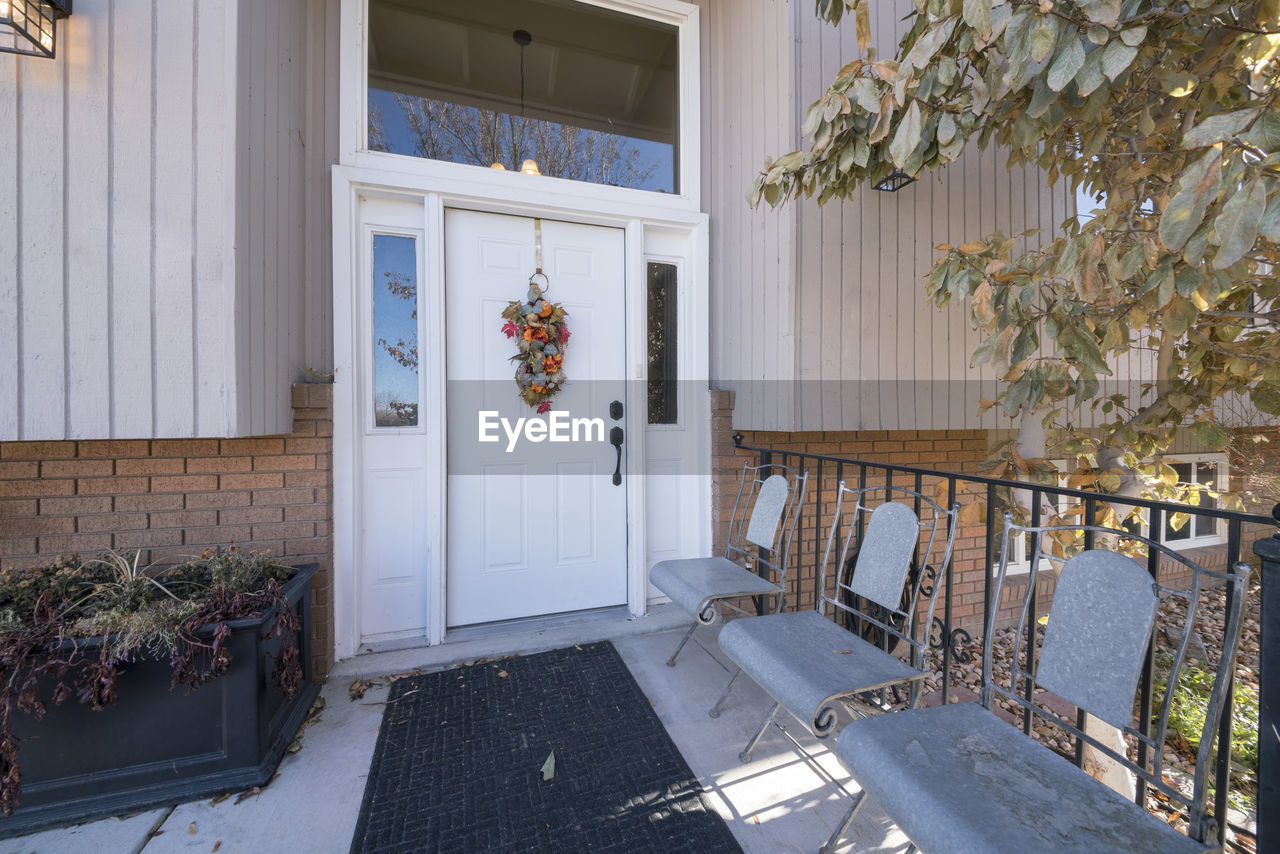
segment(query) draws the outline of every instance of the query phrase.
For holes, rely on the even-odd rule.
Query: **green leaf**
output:
[[[1201,148],[1235,136],[1250,124],[1260,113],[1260,108],[1248,108],[1210,116],[1184,135],[1182,146],[1189,148]]]
[[[1243,190],[1235,193],[1226,203],[1214,223],[1215,241],[1220,248],[1212,263],[1214,269],[1225,269],[1238,261],[1251,250],[1258,236],[1259,225],[1266,206],[1266,196],[1260,177],[1255,177]]]
[[[1175,252],[1179,251],[1191,235],[1199,226],[1210,202],[1216,195],[1219,187],[1221,172],[1221,156],[1216,146],[1185,170],[1177,183],[1178,190],[1161,215],[1159,227],[1160,239],[1169,250]]]
[[[1259,225],[1259,234],[1267,240],[1280,241],[1280,192],[1270,199]]]
[[[894,136],[889,148],[890,155],[895,166],[901,168],[920,141],[922,130],[922,122],[921,113],[918,101],[912,100]]]
[[[1082,4],[1082,10],[1091,21],[1111,27],[1117,24],[1121,11],[1121,0],[1088,0]]]
[[[1079,38],[1073,36],[1068,39],[1067,43],[1059,53],[1050,67],[1046,83],[1054,92],[1060,92],[1075,76],[1085,61],[1085,53]]]
[[[878,113],[880,108],[880,98],[875,83],[866,77],[855,79],[852,87],[854,99],[859,107],[869,113],[874,114]]]
[[[1010,358],[1011,364],[1015,364],[1027,358],[1034,353],[1039,346],[1039,338],[1034,326],[1028,325],[1022,329],[1016,337],[1012,346]]]
[[[991,14],[992,4],[991,0],[964,0],[962,10],[963,20],[971,27],[976,30],[985,38],[991,35]]]
[[[1264,113],[1254,124],[1247,134],[1242,137],[1244,141],[1270,154],[1280,151],[1280,111],[1271,110]]]
[[[1029,36],[1029,54],[1031,59],[1038,63],[1043,62],[1052,52],[1056,38],[1056,29],[1052,20],[1047,17],[1042,17],[1032,26]]]
[[[950,113],[943,113],[938,125],[936,137],[938,141],[941,145],[945,145],[950,142],[955,138],[957,129],[956,124]]]
[[[1121,32],[1121,39],[1124,44],[1135,47],[1139,46],[1146,39],[1148,29],[1145,24],[1129,28]]]
[[[1197,421],[1191,427],[1191,431],[1197,440],[1211,449],[1217,451],[1225,449],[1229,438],[1228,434],[1218,423],[1210,421]]]
[[[1138,52],[1138,47],[1130,46],[1121,41],[1113,41],[1103,49],[1101,61],[1101,69],[1107,78],[1114,81],[1129,67]]]

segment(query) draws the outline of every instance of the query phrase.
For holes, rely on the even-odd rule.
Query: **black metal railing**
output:
[[[982,644],[992,638],[991,595],[1002,529],[993,508],[1018,504],[1029,508],[1030,527],[1049,523],[1042,519],[1044,506],[1060,507],[1066,502],[1083,507],[1083,519],[1093,524],[1102,505],[1124,507],[1121,518],[1136,508],[1147,513],[1140,526],[1129,530],[1159,541],[1169,515],[1179,513],[1192,517],[1186,524],[1193,525],[1196,517],[1211,519],[1226,528],[1223,544],[1227,568],[1241,561],[1245,526],[1260,526],[1272,533],[1257,540],[1253,551],[1261,560],[1262,602],[1259,659],[1259,739],[1257,825],[1257,851],[1280,850],[1280,504],[1273,513],[1274,517],[1206,506],[1196,506],[1019,481],[829,455],[745,445],[741,433],[733,436],[737,449],[757,455],[758,464],[778,463],[809,471],[812,487],[796,538],[812,537],[812,549],[802,545],[793,549],[794,577],[799,585],[811,576],[814,588],[807,597],[797,588],[793,600],[799,608],[804,601],[818,602],[820,569],[832,508],[824,507],[824,484],[844,482],[851,489],[897,484],[924,493],[927,480],[943,506],[950,507],[967,499],[983,499],[986,506],[982,612]],[[952,668],[963,641],[969,640],[968,632],[955,624],[953,594],[955,557],[936,574],[944,584],[942,615],[927,630],[942,654],[941,703],[951,702]],[[1217,820],[1219,842],[1224,841],[1231,768],[1232,685],[1227,695],[1218,735],[1213,815]],[[1140,721],[1150,723],[1156,663],[1151,649],[1143,669],[1138,697]],[[1158,579],[1160,557],[1153,548],[1147,556],[1149,572]],[[1136,802],[1146,804],[1146,784],[1137,780]],[[1025,646],[1028,669],[1032,668],[1035,643]],[[1083,742],[1076,742],[1076,765],[1083,765]],[[1023,731],[1031,732],[1030,712],[1024,713]],[[1092,531],[1085,533],[1084,548],[1093,546]],[[813,573],[805,573],[805,561],[813,561]],[[1030,591],[1031,609],[1035,612],[1035,591]]]

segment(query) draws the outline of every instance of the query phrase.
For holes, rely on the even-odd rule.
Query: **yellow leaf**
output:
[[[958,248],[960,252],[971,254],[984,251],[987,247],[985,243],[973,242],[969,242],[960,245]]]

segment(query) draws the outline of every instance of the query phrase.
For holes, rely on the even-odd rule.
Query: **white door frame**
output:
[[[624,228],[625,232],[628,394],[626,404],[629,414],[628,456],[633,474],[644,470],[647,402],[642,382],[646,363],[646,232],[680,235],[686,241],[680,289],[679,380],[705,385],[709,376],[709,261],[707,216],[700,211],[701,169],[701,126],[700,21],[698,7],[682,0],[581,0],[577,1],[671,24],[679,29],[679,194],[667,194],[507,172],[367,150],[367,0],[339,0],[339,163],[332,171],[334,349],[333,526],[334,642],[337,659],[349,658],[359,650],[358,510],[360,503],[358,364],[353,324],[360,279],[360,198],[403,200],[423,204],[426,311],[436,318],[444,317],[443,212],[448,207]],[[428,499],[429,579],[428,644],[445,640],[446,473],[444,413],[422,406],[425,429],[434,436],[430,466],[439,475]],[[634,617],[646,613],[647,576],[644,477],[628,476],[628,608]],[[699,436],[708,476],[690,480],[703,510],[694,552],[708,554],[710,547],[710,397],[703,394],[680,420]],[[445,396],[443,336],[428,336],[439,352],[421,353],[425,387]]]
[[[673,216],[669,212],[635,211],[633,204],[624,215],[615,204],[592,204],[586,198],[575,198],[571,209],[547,192],[532,198],[498,198],[478,192],[473,183],[438,180],[417,185],[406,175],[337,165],[333,173],[335,350],[333,467],[335,656],[340,660],[358,653],[360,640],[358,559],[359,543],[361,401],[357,397],[359,360],[354,325],[362,275],[360,198],[382,198],[422,204],[425,260],[424,307],[434,319],[444,316],[444,209],[453,207],[530,217],[535,216],[623,228],[626,236],[626,326],[628,378],[627,412],[635,413],[627,440],[633,475],[627,478],[628,532],[628,609],[634,617],[646,613],[647,575],[644,479],[633,474],[644,469],[646,432],[642,414],[648,410],[643,379],[646,361],[646,230],[684,236],[686,278],[680,287],[681,337],[679,343],[681,381],[705,383],[708,373],[708,253],[707,216],[701,213]],[[445,585],[447,470],[445,420],[442,408],[423,406],[424,426],[430,436],[429,470],[438,475],[428,498],[429,581],[428,644],[445,641]],[[435,352],[420,353],[428,399],[444,400],[444,342],[442,336],[430,335],[421,340],[434,342]],[[688,428],[704,433],[701,447],[709,448],[709,404],[705,399],[688,413]],[[709,549],[710,478],[698,480],[699,504],[709,512],[698,552]]]

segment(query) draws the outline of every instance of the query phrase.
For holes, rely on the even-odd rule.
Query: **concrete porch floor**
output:
[[[748,679],[742,678],[718,720],[706,715],[730,677],[730,668],[714,641],[719,628],[699,629],[672,669],[664,665],[687,619],[667,605],[636,621],[614,613],[479,632],[440,646],[361,656],[339,664],[321,693],[326,705],[320,719],[306,730],[301,751],[282,760],[277,777],[259,793],[236,803],[236,795],[215,805],[209,799],[0,842],[0,854],[91,852],[164,854],[172,852],[348,851],[388,690],[372,687],[361,700],[350,701],[347,690],[352,680],[415,669],[436,669],[475,659],[534,652],[602,639],[611,639],[674,741],[744,850],[750,854],[816,851],[848,808],[836,780],[852,792],[857,789],[836,759],[795,720],[780,714],[785,726],[814,756],[806,759],[785,736],[771,728],[760,741],[750,764],[740,764],[738,754],[769,708],[767,696]],[[851,828],[841,852],[899,852],[907,847],[904,835],[870,802]]]

